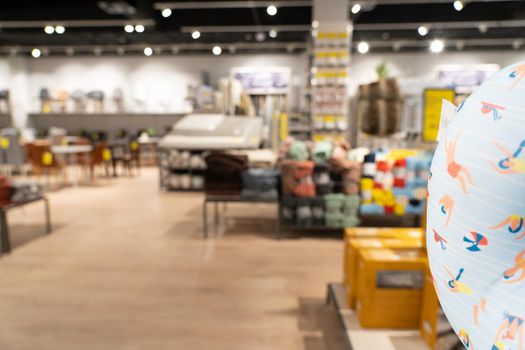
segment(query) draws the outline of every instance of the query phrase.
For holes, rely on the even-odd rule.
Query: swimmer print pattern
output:
[[[431,271],[442,307],[456,333],[467,349],[485,350],[525,350],[525,140],[525,62],[503,69],[477,89],[457,111],[437,147],[431,167],[431,176],[428,186],[427,233],[427,246]]]

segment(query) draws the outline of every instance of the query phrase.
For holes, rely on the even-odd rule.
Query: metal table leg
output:
[[[214,207],[215,215],[214,213],[215,230],[216,234],[218,233],[219,225],[219,204],[218,202],[214,202]]]
[[[49,234],[50,234],[52,229],[51,224],[50,209],[49,202],[47,198],[44,198],[45,210],[46,228],[46,233]]]
[[[5,210],[1,209],[0,210],[0,225],[1,247],[1,251],[2,253],[6,253],[10,252],[11,249],[10,244],[10,240],[7,222],[7,214]]]
[[[203,228],[204,238],[207,239],[208,237],[208,229],[207,222],[208,224],[207,215],[207,201],[205,198],[203,205]]]

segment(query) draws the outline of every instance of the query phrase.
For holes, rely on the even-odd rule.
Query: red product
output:
[[[389,170],[389,165],[387,161],[378,161],[377,164],[377,171],[381,171],[386,172]]]
[[[406,159],[399,159],[395,161],[394,166],[395,167],[406,167]]]
[[[384,209],[385,213],[388,214],[393,214],[394,212],[394,206],[385,206]]]
[[[374,182],[374,189],[383,189],[383,184],[378,182]]]
[[[402,178],[394,178],[393,186],[396,188],[405,188],[406,184],[406,180]]]
[[[299,180],[305,177],[312,176],[314,167],[314,162],[310,161],[299,161],[295,162],[295,168],[293,171],[293,175],[295,179]]]

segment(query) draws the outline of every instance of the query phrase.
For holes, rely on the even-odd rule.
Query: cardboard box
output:
[[[356,309],[362,328],[417,329],[420,325],[423,290],[427,260],[426,251],[420,248],[414,249],[367,249],[359,251],[357,293]]]
[[[351,238],[345,245],[345,253],[344,284],[346,288],[348,305],[351,309],[355,309],[355,300],[356,292],[355,288],[357,283],[357,271],[358,251],[362,249],[389,248],[404,249],[423,248],[424,244],[422,239],[418,237],[404,236],[406,237],[399,236],[396,238]]]

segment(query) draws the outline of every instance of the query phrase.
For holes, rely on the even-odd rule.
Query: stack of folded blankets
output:
[[[406,214],[423,214],[425,203],[429,169],[432,156],[431,154],[405,150],[406,156],[393,155],[388,153],[371,153],[365,157],[362,169],[361,190],[362,204],[360,210],[362,214],[395,214],[399,216]]]
[[[359,225],[358,215],[360,199],[359,195],[360,163],[348,159],[348,145],[343,143],[325,142],[319,142],[309,146],[300,141],[289,141],[282,153],[287,157],[281,163],[281,183],[283,196],[281,200],[283,222],[290,225],[307,226],[326,226],[340,228]]]
[[[235,155],[224,153],[214,153],[209,155],[205,159],[206,163],[205,180],[204,186],[206,194],[223,195],[240,195],[242,190],[243,174],[248,169],[248,160],[246,156]]]
[[[278,199],[278,194],[279,172],[273,169],[257,168],[250,168],[242,173],[243,186],[242,193],[242,197],[265,199]]]

